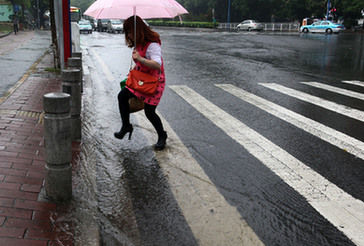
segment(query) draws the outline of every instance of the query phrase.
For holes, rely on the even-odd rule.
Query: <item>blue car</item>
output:
[[[338,33],[345,29],[345,27],[341,24],[334,23],[330,21],[324,20],[326,21],[317,21],[310,25],[304,25],[300,27],[300,31],[305,33],[312,32],[325,33],[329,34],[334,33]]]

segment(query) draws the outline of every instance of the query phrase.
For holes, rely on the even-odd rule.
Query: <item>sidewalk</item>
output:
[[[62,211],[66,207],[44,201],[42,188],[44,184],[45,172],[43,129],[43,108],[42,103],[43,95],[49,92],[61,91],[61,78],[43,69],[53,66],[53,56],[47,52],[42,58],[37,61],[9,92],[5,97],[0,98],[0,246],[21,246],[74,245],[72,227],[71,222],[57,220],[62,216]],[[73,143],[74,160],[78,159],[79,144]]]

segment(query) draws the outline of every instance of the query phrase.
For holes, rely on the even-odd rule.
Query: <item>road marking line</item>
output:
[[[300,82],[303,84],[311,86],[316,88],[323,89],[329,91],[346,96],[347,96],[359,99],[360,100],[364,100],[364,94],[352,91],[345,89],[340,88],[324,84],[316,82]]]
[[[364,143],[354,138],[326,126],[320,123],[305,117],[292,111],[271,102],[267,100],[245,91],[239,88],[229,84],[216,84],[216,86],[239,98],[291,124],[327,142],[336,146],[341,149],[350,153],[364,160]]]
[[[165,129],[168,133],[168,143],[165,150],[161,151],[156,151],[156,158],[164,174],[167,178],[170,188],[188,224],[200,246],[223,245],[229,246],[240,245],[260,246],[264,245],[259,238],[242,217],[238,210],[227,202],[207,175],[196,160],[191,155],[189,151],[179,138],[165,119],[159,114]],[[140,125],[153,127],[145,116],[144,112],[138,112],[133,114]],[[143,131],[143,135],[148,139],[149,145],[154,144],[155,138],[154,130],[149,131]]]
[[[360,81],[353,80],[355,81],[342,81],[342,83],[345,83],[355,85],[364,87],[364,82]]]
[[[310,95],[306,93],[302,92],[280,85],[273,83],[258,83],[261,85],[268,88],[295,98],[321,107],[341,114],[360,121],[364,122],[364,112],[362,111],[345,106],[336,103],[317,97]]]
[[[109,81],[111,82],[115,81],[115,79],[112,74],[110,70],[109,71],[108,67],[96,52],[91,49],[89,51],[91,52],[96,59],[98,63],[99,63],[102,68],[102,70],[106,76]]]
[[[293,188],[307,200],[310,205],[329,221],[339,230],[343,232],[348,238],[358,245],[364,245],[364,220],[362,216],[364,213],[364,202],[354,198],[297,159],[281,148],[248,127],[244,124],[204,98],[191,89],[185,86],[171,86],[169,87],[185,100],[198,111],[211,121],[232,138],[244,147],[250,153],[258,159],[275,173],[285,182]],[[340,216],[345,214],[345,218]]]

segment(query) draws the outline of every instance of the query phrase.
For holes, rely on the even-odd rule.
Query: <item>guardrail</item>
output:
[[[264,26],[264,31],[275,31],[286,32],[290,32],[294,31],[295,32],[299,30],[300,24],[298,23],[262,23]],[[237,29],[237,25],[240,23],[219,23],[218,27],[216,28],[220,29],[232,31],[236,31]]]

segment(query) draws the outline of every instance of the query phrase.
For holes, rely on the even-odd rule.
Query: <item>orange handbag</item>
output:
[[[135,70],[131,70],[129,73],[126,83],[126,86],[139,92],[148,95],[153,95],[155,92],[157,88],[159,80],[159,78],[143,72]]]

